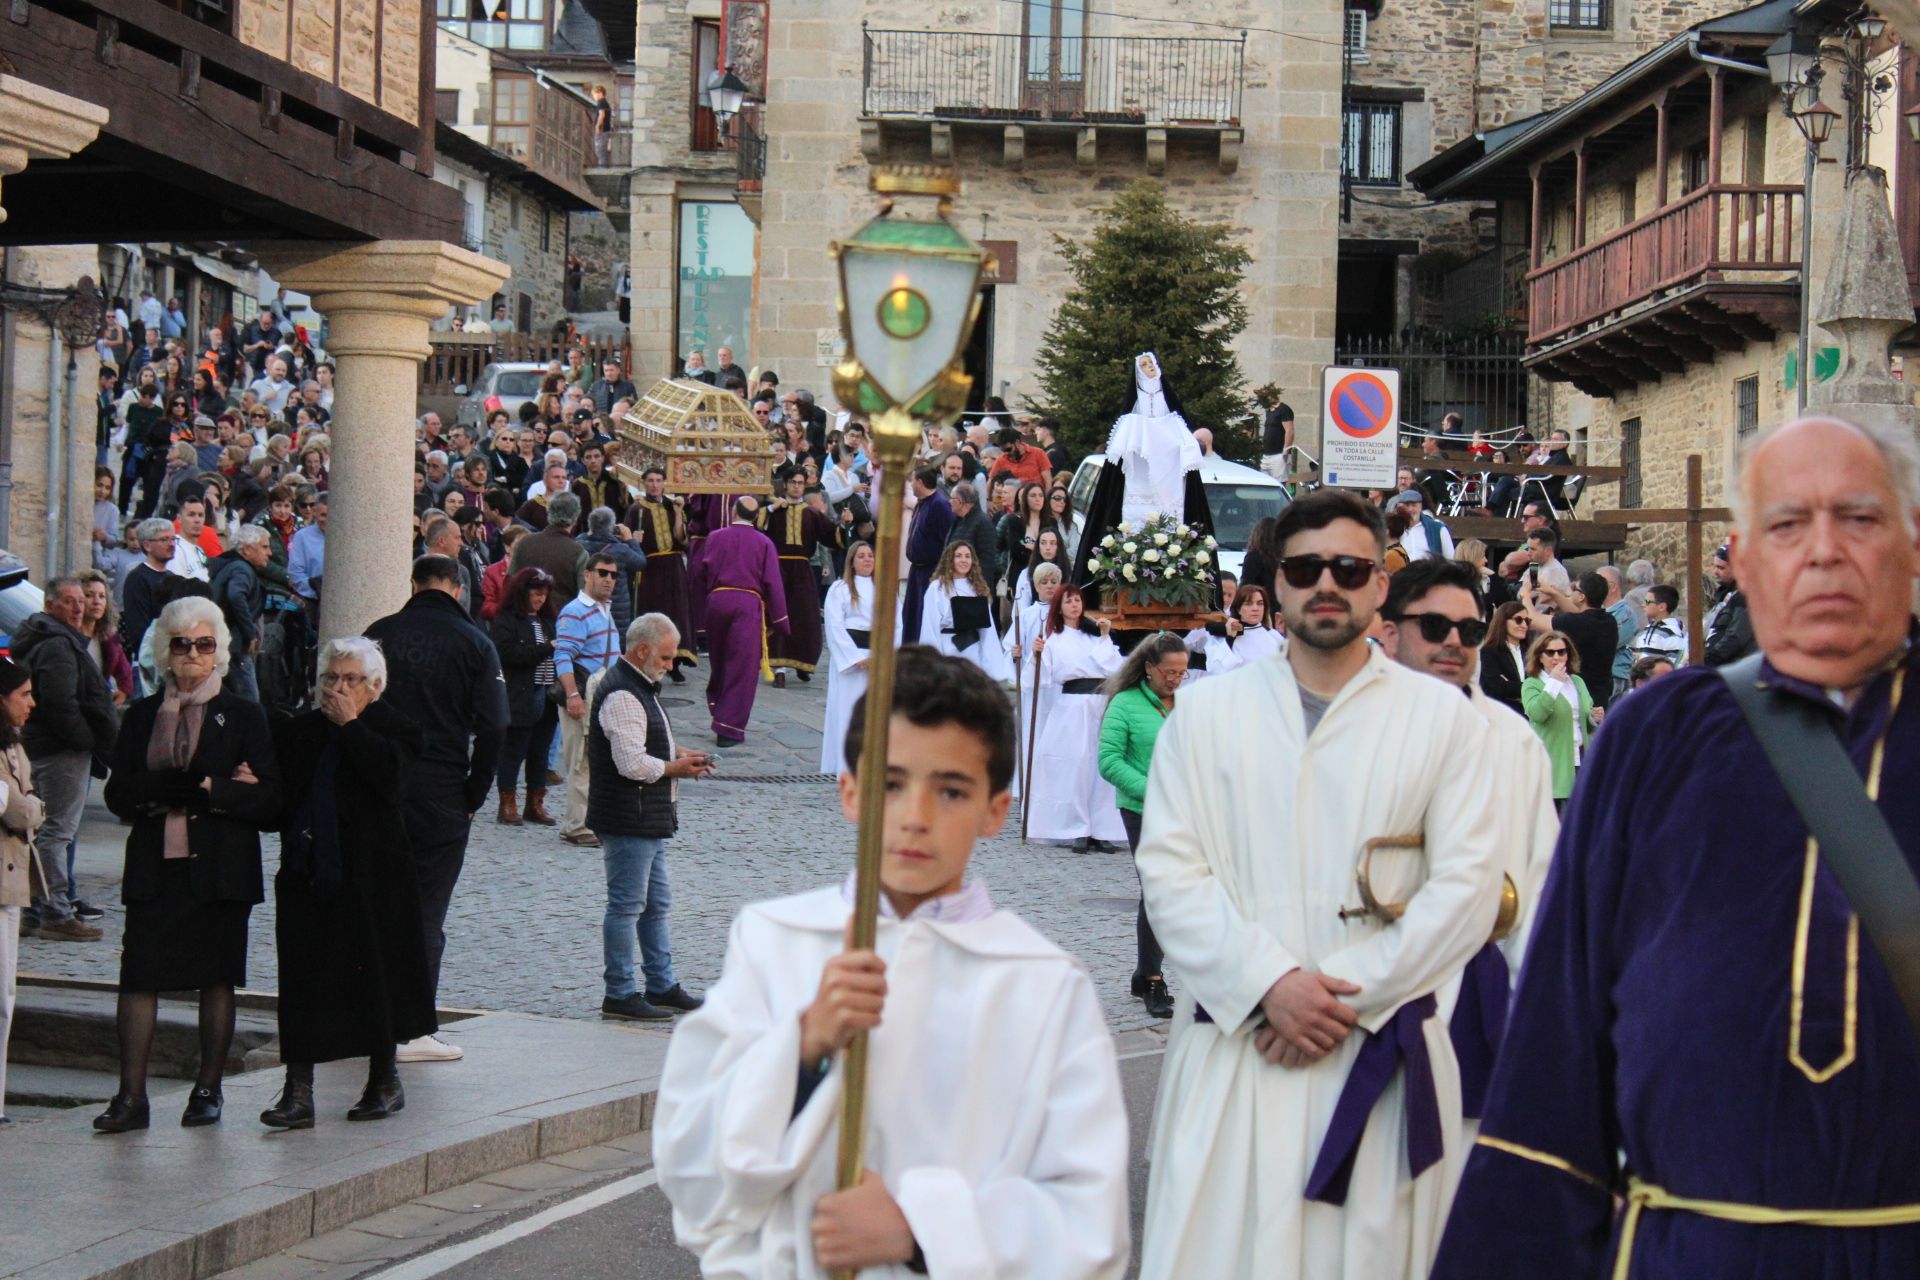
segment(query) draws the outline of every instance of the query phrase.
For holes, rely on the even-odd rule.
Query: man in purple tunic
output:
[[[919,642],[922,609],[925,593],[944,550],[955,518],[947,497],[939,489],[940,475],[933,467],[920,467],[909,479],[917,501],[906,543],[906,554],[910,567],[902,601],[903,644]]]
[[[757,499],[743,496],[733,501],[733,523],[712,533],[706,540],[704,553],[692,572],[694,598],[705,598],[710,675],[706,697],[719,746],[734,747],[743,742],[756,690],[765,662],[767,629],[787,633],[791,628],[774,544],[753,525],[760,507]]]
[[[1607,717],[1570,801],[1483,1116],[1433,1274],[1435,1280],[1504,1276],[1583,1280],[1890,1280],[1920,1275],[1920,1046],[1885,963],[1717,669],[1685,667],[1629,695]],[[1911,869],[1920,861],[1920,691],[1906,689],[1920,662],[1910,604],[1919,565],[1920,456],[1908,434],[1816,417],[1774,431],[1748,456],[1730,553],[1765,661],[1732,673],[1830,723]]]

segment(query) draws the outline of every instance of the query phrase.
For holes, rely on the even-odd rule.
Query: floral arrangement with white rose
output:
[[[1167,514],[1160,514],[1141,522],[1124,522],[1099,541],[1088,561],[1094,584],[1104,591],[1124,593],[1130,605],[1195,610],[1210,607],[1214,593],[1217,540]]]

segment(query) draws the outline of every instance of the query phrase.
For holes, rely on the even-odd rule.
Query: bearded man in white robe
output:
[[[1350,493],[1328,489],[1294,502],[1282,516],[1276,593],[1291,639],[1287,656],[1206,680],[1184,695],[1157,743],[1137,857],[1149,918],[1185,988],[1166,1057],[1157,1108],[1142,1258],[1142,1280],[1423,1280],[1439,1243],[1460,1105],[1455,1059],[1434,996],[1488,939],[1500,894],[1499,831],[1486,723],[1458,690],[1391,662],[1364,638],[1386,594],[1384,525],[1377,510]],[[1423,850],[1385,849],[1371,859],[1373,911],[1357,897],[1356,873],[1369,841],[1398,838]]]

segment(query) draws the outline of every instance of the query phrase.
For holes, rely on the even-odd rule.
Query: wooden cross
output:
[[[1601,523],[1628,525],[1682,523],[1686,525],[1687,589],[1687,627],[1689,662],[1697,665],[1703,661],[1704,651],[1702,586],[1704,579],[1703,533],[1705,524],[1730,522],[1733,514],[1728,508],[1703,506],[1701,454],[1689,454],[1686,459],[1686,507],[1674,509],[1639,509],[1596,512],[1594,518]]]

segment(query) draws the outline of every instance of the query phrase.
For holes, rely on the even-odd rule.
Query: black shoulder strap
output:
[[[1757,682],[1763,655],[1755,654],[1719,669],[1775,772],[1845,892],[1897,988],[1916,1034],[1920,1036],[1920,884],[1878,806],[1869,799],[1861,779],[1830,723],[1815,708],[1796,698],[1775,695]]]

